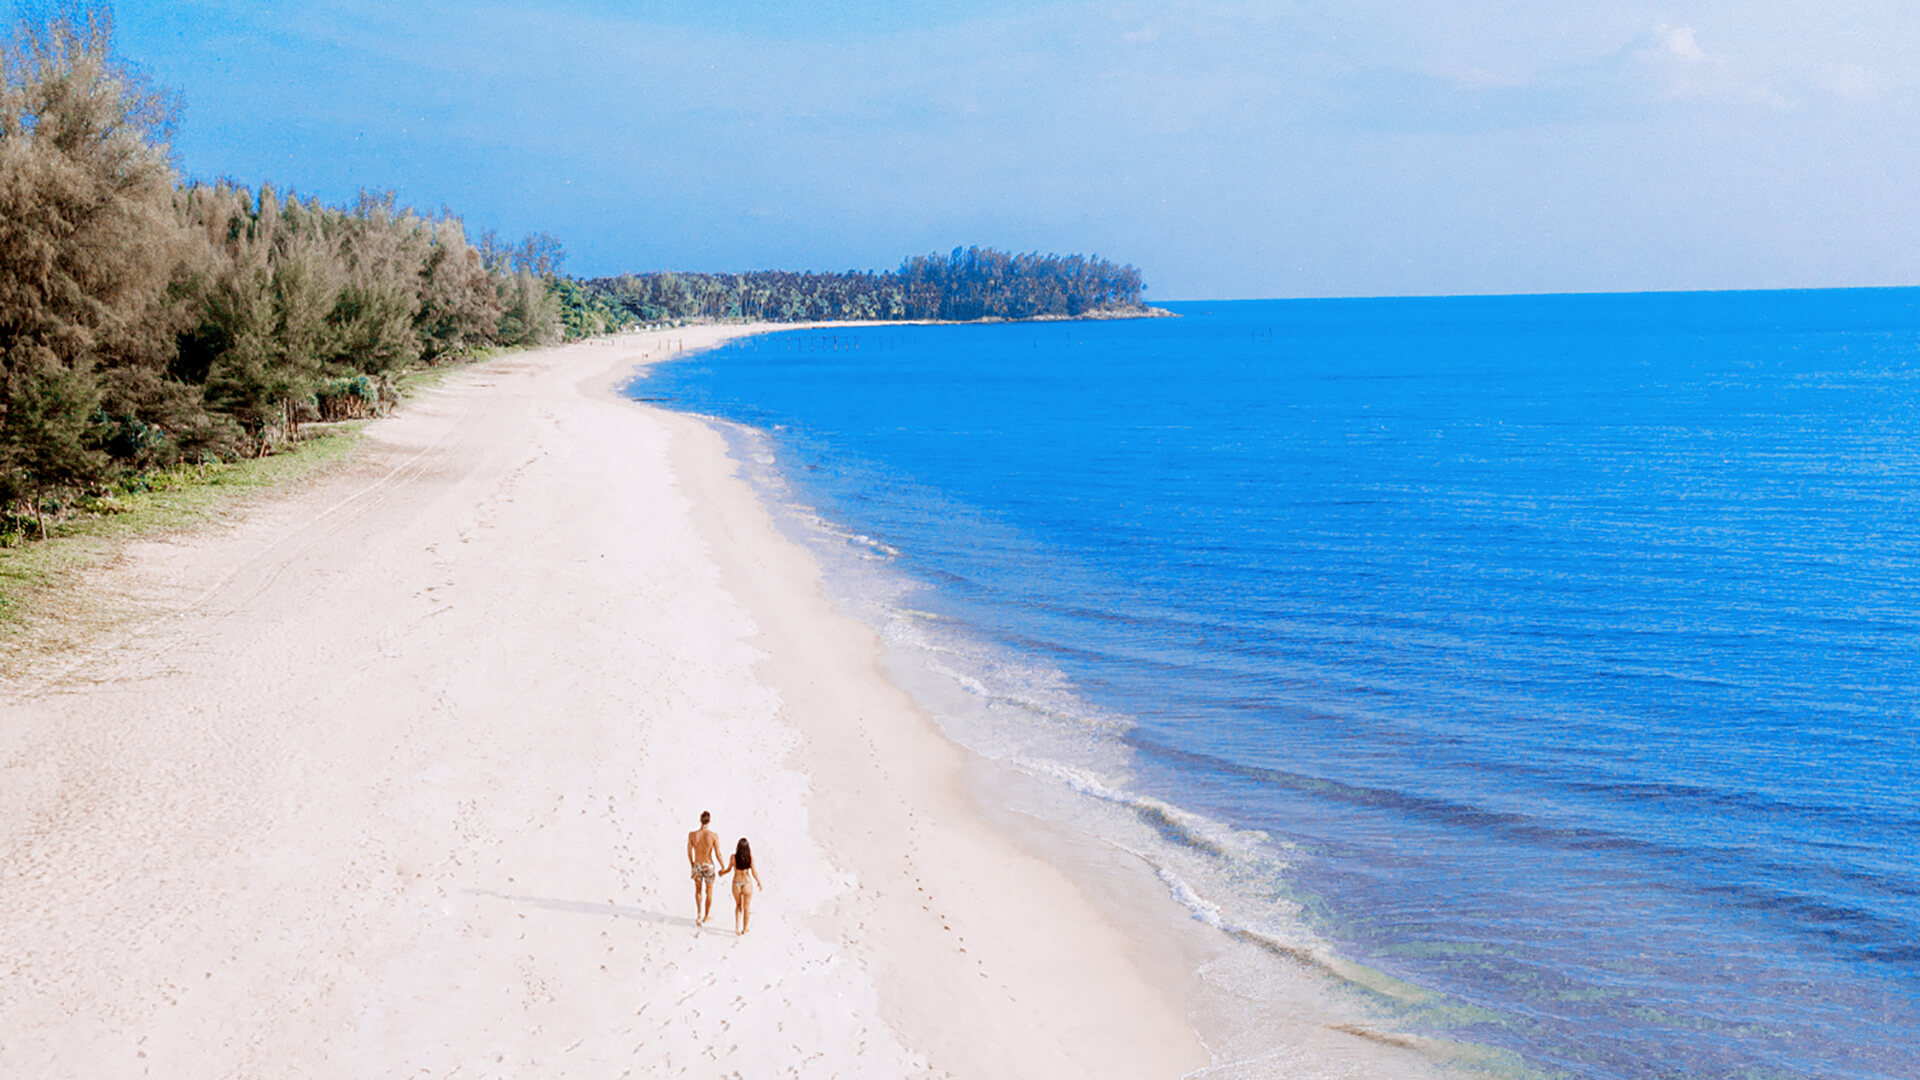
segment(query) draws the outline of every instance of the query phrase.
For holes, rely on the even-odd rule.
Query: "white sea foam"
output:
[[[1239,830],[1213,819],[1149,796],[1134,793],[1108,783],[1085,770],[1057,762],[1022,757],[1013,763],[1022,770],[1060,780],[1079,793],[1127,807],[1164,833],[1170,833],[1181,843],[1227,860],[1259,864],[1260,868],[1277,872],[1285,867],[1285,863],[1266,852],[1272,842],[1267,833],[1253,830]]]
[[[1159,866],[1156,872],[1161,881],[1167,885],[1175,900],[1192,912],[1194,918],[1218,929],[1225,929],[1219,905],[1207,900],[1194,891],[1185,881],[1164,866]]]

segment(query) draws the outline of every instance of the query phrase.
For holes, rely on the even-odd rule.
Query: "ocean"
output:
[[[1494,1049],[1494,1071],[1587,1077],[1920,1077],[1920,289],[1787,292],[1181,303],[1170,320],[805,329],[767,334],[653,368],[630,392],[717,420],[785,525],[823,557],[830,591],[918,666],[911,685],[958,741],[1138,824],[1171,910],[1277,946],[1275,965],[1304,950],[1384,1008],[1399,1031]]]

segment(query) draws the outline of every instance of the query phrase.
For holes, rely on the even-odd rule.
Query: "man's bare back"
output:
[[[721,860],[717,834],[709,828],[703,827],[689,834],[689,858],[692,863],[718,864]]]
[[[700,828],[688,834],[687,853],[694,883],[696,906],[696,924],[704,923],[710,915],[712,892],[716,872],[722,860],[717,834],[709,828],[710,813],[703,811],[700,816]]]

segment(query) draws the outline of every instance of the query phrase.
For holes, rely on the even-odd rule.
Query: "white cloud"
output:
[[[1675,27],[1661,26],[1655,30],[1655,35],[1663,44],[1667,52],[1684,60],[1698,62],[1706,58],[1697,41],[1694,29],[1690,27]]]

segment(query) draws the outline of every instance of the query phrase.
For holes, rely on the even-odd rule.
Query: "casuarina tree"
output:
[[[111,19],[102,11],[80,11],[37,23],[22,21],[0,56],[0,365],[0,496],[36,507],[51,491],[88,481],[105,461],[89,428],[101,422],[98,370],[112,355],[129,349],[169,281],[182,237],[173,215],[173,174],[167,158],[172,104],[111,58]]]

